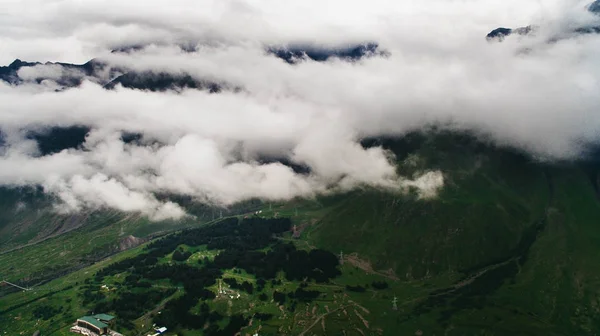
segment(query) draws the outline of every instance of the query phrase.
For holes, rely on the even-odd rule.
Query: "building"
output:
[[[110,326],[112,326],[112,324],[115,318],[114,316],[106,314],[97,314],[92,316],[93,318],[106,324]]]
[[[157,332],[154,334],[150,334],[146,336],[159,336],[163,334],[167,331],[167,328],[165,327],[161,327],[159,328],[155,328],[155,332]]]
[[[98,314],[91,316],[85,316],[78,318],[75,324],[70,330],[72,332],[81,334],[89,336],[100,336],[105,335],[118,336],[122,336],[122,335],[110,329],[113,324],[115,317],[111,315],[105,314]]]
[[[108,334],[108,324],[102,322],[91,316],[85,316],[77,319],[76,326],[93,332],[98,335],[104,335]]]

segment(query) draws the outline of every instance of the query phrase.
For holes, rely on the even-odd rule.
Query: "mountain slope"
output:
[[[532,334],[581,335],[600,330],[600,311],[598,305],[600,290],[600,274],[594,266],[600,252],[600,228],[597,223],[600,213],[596,182],[599,167],[589,164],[549,164],[537,163],[509,150],[488,149],[482,152],[478,144],[446,141],[448,137],[427,140],[416,152],[417,157],[444,171],[447,185],[435,200],[417,200],[414,196],[394,195],[368,190],[353,193],[330,200],[332,208],[306,235],[313,245],[350,255],[355,253],[360,260],[382,273],[391,268],[400,281],[416,281],[423,284],[450,283],[431,290],[429,296],[408,307],[400,324],[403,328],[413,324],[428,325],[423,331],[460,335],[481,333],[493,335],[516,334]]]
[[[419,279],[444,272],[456,272],[477,267],[508,257],[518,245],[524,235],[545,213],[551,197],[550,183],[545,169],[530,162],[522,155],[509,151],[484,150],[475,140],[461,142],[450,135],[442,135],[422,140],[424,144],[400,163],[399,170],[405,174],[421,171],[438,169],[444,173],[445,186],[436,199],[422,200],[413,195],[392,194],[369,190],[350,193],[340,201],[333,201],[335,209],[325,216],[311,234],[311,238],[317,243],[330,245],[331,249],[358,253],[372,260],[376,268],[393,268],[399,277],[409,279]]]
[[[242,215],[250,226],[232,231],[230,219],[198,231],[192,230],[153,241],[149,248],[116,254],[113,260],[126,260],[119,270],[98,274],[99,266],[92,266],[60,278],[58,273],[77,270],[57,267],[75,263],[83,268],[85,260],[105,250],[86,243],[100,236],[105,248],[130,234],[141,237],[157,230],[152,224],[135,218],[94,224],[19,251],[0,256],[0,272],[16,282],[35,285],[35,291],[18,293],[6,287],[0,300],[0,321],[11,322],[10,330],[35,330],[41,326],[57,336],[67,329],[73,318],[99,306],[118,315],[121,329],[147,332],[144,326],[163,321],[184,334],[197,334],[203,328],[192,322],[208,310],[224,322],[241,319],[235,328],[246,331],[295,335],[299,334],[396,335],[594,335],[600,328],[600,271],[595,267],[600,256],[600,205],[598,187],[600,168],[596,162],[542,163],[509,148],[498,148],[470,136],[447,132],[412,134],[400,139],[365,139],[364,146],[381,145],[397,153],[399,172],[405,176],[429,170],[441,170],[446,184],[435,198],[420,200],[417,193],[396,193],[368,188],[309,200],[295,200],[278,204],[264,204],[260,213]],[[310,267],[300,256],[317,249],[329,250],[328,259],[343,251],[339,273],[324,283],[292,276],[294,271]],[[290,217],[299,234],[286,233],[263,247],[245,231],[261,220],[253,217]],[[159,296],[160,300],[137,305],[123,316],[123,309],[109,302],[127,303],[130,294],[145,303],[144,289]],[[241,288],[226,287],[242,295],[238,300],[218,294],[217,279]],[[192,290],[176,272],[195,274],[202,285]],[[39,324],[39,310],[57,311],[65,306],[63,312]],[[48,266],[34,260],[41,254],[64,263]],[[195,305],[180,294],[182,282],[186,293],[200,297]],[[193,200],[178,199],[187,209],[194,209]],[[102,291],[103,285],[119,286],[116,293]],[[158,310],[165,312],[164,318],[152,314]],[[209,212],[196,204],[198,214]],[[285,271],[277,272],[274,265],[283,265]],[[156,253],[155,258],[146,258],[143,253]],[[278,255],[296,251],[296,257]],[[43,285],[39,281],[59,277]],[[73,252],[63,246],[76,246]],[[98,265],[109,266],[107,259]],[[317,295],[310,300],[302,295]],[[86,251],[78,259],[77,251]],[[391,308],[396,297],[397,309]]]
[[[496,40],[501,41],[507,36],[516,34],[519,35],[528,35],[535,31],[535,27],[530,25],[525,27],[521,27],[514,29],[501,27],[493,30],[487,34],[486,39],[490,41]],[[552,43],[559,39],[585,34],[595,34],[600,33],[600,26],[588,24],[574,28],[570,28],[563,32],[561,36],[557,36],[551,39]],[[586,6],[586,10],[590,13],[596,15],[600,15],[600,0],[596,0]]]

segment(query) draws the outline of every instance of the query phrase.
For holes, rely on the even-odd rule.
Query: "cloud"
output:
[[[61,202],[58,206],[58,211],[65,212],[80,211],[89,209],[94,210],[101,209],[106,207],[128,212],[139,212],[148,216],[151,220],[180,219],[186,215],[184,210],[178,205],[172,202],[160,202],[148,193],[142,193],[131,190],[115,179],[102,174],[95,174],[90,178],[86,178],[79,175],[75,175],[68,180],[59,180],[49,179],[43,185],[45,190],[58,196]]]
[[[0,109],[0,124],[7,143],[0,159],[0,183],[6,185],[39,184],[60,199],[63,211],[105,207],[141,212],[153,218],[182,217],[183,209],[158,199],[157,194],[185,194],[202,201],[226,206],[252,197],[272,200],[305,197],[368,185],[399,190],[418,188],[423,198],[433,197],[443,184],[443,172],[429,172],[410,178],[397,175],[394,156],[378,147],[365,149],[358,144],[363,137],[403,134],[433,124],[474,131],[500,144],[519,147],[541,158],[572,159],[580,156],[584,144],[596,142],[600,123],[598,116],[600,67],[595,57],[600,50],[600,36],[588,35],[547,43],[548,39],[569,26],[599,20],[585,11],[585,3],[574,4],[565,0],[533,1],[418,0],[353,2],[304,0],[283,3],[267,0],[246,2],[173,0],[167,4],[151,0],[142,5],[120,1],[53,1],[27,0],[6,4],[0,17],[2,59],[7,63],[18,57],[25,60],[84,62],[94,56],[113,67],[142,72],[188,74],[195,79],[221,83],[240,89],[213,94],[198,90],[151,92],[118,87],[109,91],[85,79],[80,87],[57,93],[52,85],[0,86],[0,99],[7,108]],[[333,59],[323,62],[305,60],[292,65],[266,52],[264,46],[298,44],[333,47],[375,41],[388,52],[386,57],[369,57],[355,62]],[[82,147],[41,157],[24,131],[39,127],[86,125],[92,129]],[[484,36],[498,26],[519,27],[533,24],[539,26],[534,36],[509,38],[500,44],[488,44]],[[42,65],[18,71],[22,79],[74,77],[58,65]],[[263,157],[278,157],[309,167],[311,172],[303,175],[280,163],[261,163]],[[109,53],[111,48],[150,43],[145,49],[128,53]],[[143,133],[142,141],[125,143],[120,133]],[[176,44],[196,45],[195,51],[182,51]]]
[[[39,64],[32,67],[24,67],[18,70],[18,76],[22,79],[26,81],[34,81],[39,78],[50,79],[56,81],[64,77],[83,77],[85,76],[81,71],[69,69],[66,68],[57,64]]]

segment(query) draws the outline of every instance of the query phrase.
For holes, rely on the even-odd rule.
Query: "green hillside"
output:
[[[502,261],[514,255],[520,244],[526,244],[525,237],[544,217],[552,201],[552,175],[546,167],[530,162],[522,155],[510,151],[484,150],[478,148],[479,144],[473,141],[453,141],[443,137],[423,140],[423,145],[399,163],[399,171],[406,174],[435,170],[443,171],[446,184],[436,198],[429,200],[410,194],[392,193],[368,189],[321,201],[333,208],[320,221],[317,227],[311,228],[310,238],[318,245],[337,251],[355,252],[371,261],[376,269],[393,269],[398,277],[408,280],[424,278],[446,272],[457,272],[480,268],[486,265]]]
[[[52,207],[52,199],[39,192],[35,193],[30,190],[0,188],[0,218],[0,280],[6,280],[24,286],[38,285],[90,265],[107,257],[136,246],[152,238],[185,228],[201,225],[223,216],[249,212],[260,206],[260,202],[255,201],[239,204],[229,209],[222,209],[193,203],[184,198],[173,199],[184,206],[194,216],[178,221],[169,220],[154,222],[139,214],[132,214],[106,209],[67,215],[58,214]],[[0,297],[13,291],[14,288],[0,287]]]
[[[118,315],[118,327],[127,335],[147,334],[152,323],[168,325],[173,335],[222,335],[241,329],[243,334],[278,335],[593,335],[600,332],[600,273],[596,266],[600,256],[600,204],[598,194],[599,165],[592,163],[542,163],[510,149],[495,148],[470,137],[448,133],[414,134],[402,139],[368,142],[364,145],[382,144],[397,154],[399,172],[407,177],[430,170],[441,170],[446,183],[434,199],[420,199],[417,192],[403,193],[362,188],[348,193],[282,203],[249,203],[230,213],[244,215],[207,226],[199,225],[207,221],[172,224],[171,230],[191,225],[197,228],[181,233],[172,233],[141,247],[112,255],[107,259],[81,270],[63,268],[78,262],[77,255],[93,255],[102,249],[88,244],[94,237],[110,245],[124,233],[149,238],[166,223],[149,223],[138,217],[99,217],[74,231],[0,256],[0,273],[20,281],[48,268],[48,260],[61,260],[62,270],[68,273],[25,293],[6,289],[0,300],[0,323],[9,332],[40,330],[50,335],[66,335],[74,317],[98,310]],[[67,243],[76,246],[71,254],[62,250]],[[296,226],[297,238],[282,224]],[[259,215],[244,212],[262,205]],[[36,256],[56,256],[42,261],[36,261]],[[225,284],[226,294],[219,293],[219,284]],[[197,213],[212,213],[200,206]],[[340,265],[331,264],[337,255]],[[319,260],[331,261],[321,266]]]
[[[305,234],[312,244],[349,255],[355,252],[360,260],[369,264],[378,272],[391,271],[402,281],[418,281],[425,284],[447,279],[454,283],[448,287],[432,290],[429,297],[406,311],[404,326],[421,322],[429,325],[430,332],[460,334],[561,334],[568,335],[593,334],[600,329],[600,314],[597,297],[600,293],[599,273],[594,266],[600,252],[600,206],[595,185],[598,168],[588,164],[552,164],[535,162],[509,150],[482,149],[482,145],[470,141],[440,143],[439,138],[425,140],[424,145],[413,152],[426,166],[441,169],[446,177],[446,186],[435,200],[420,200],[410,195],[394,195],[372,190],[353,192],[330,200],[332,209]]]

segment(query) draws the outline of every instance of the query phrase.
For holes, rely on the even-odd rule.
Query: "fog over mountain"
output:
[[[379,147],[363,148],[359,141],[367,137],[398,136],[434,125],[473,132],[499,145],[515,146],[542,160],[568,160],[580,158],[589,146],[598,143],[599,122],[600,36],[592,33],[546,43],[553,37],[583,23],[600,25],[600,19],[586,9],[587,2],[561,0],[537,1],[416,0],[355,2],[339,1],[197,1],[185,0],[136,2],[19,0],[4,1],[0,8],[1,47],[0,63],[14,67],[2,68],[0,123],[3,139],[0,161],[0,184],[8,186],[39,185],[59,199],[58,210],[67,211],[104,207],[140,212],[157,219],[183,216],[186,212],[174,203],[159,201],[157,194],[185,194],[202,201],[226,206],[245,199],[258,198],[275,200],[309,196],[366,185],[401,190],[415,186],[423,197],[432,197],[443,184],[443,171],[424,171],[414,176],[401,176],[396,170],[393,156]],[[48,132],[53,127],[83,126],[91,130],[81,145],[46,154],[30,132]],[[507,39],[502,43],[488,43],[484,36],[497,26],[521,27],[536,24],[535,34]],[[156,82],[167,83],[159,90],[140,89],[130,82],[141,78],[145,80],[154,73]],[[275,160],[265,161],[264,157],[281,158],[309,169],[301,173]],[[124,141],[123,134],[142,134],[136,141]],[[40,63],[23,66],[13,63],[14,59]],[[84,65],[72,67],[58,61]]]

